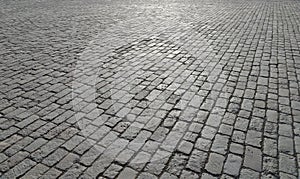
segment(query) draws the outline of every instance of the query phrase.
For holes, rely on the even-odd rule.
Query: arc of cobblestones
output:
[[[195,31],[190,24],[172,25],[159,29],[151,36],[144,26],[138,26],[137,22],[145,23],[143,19],[134,19],[113,27],[113,34],[109,29],[104,33],[99,35],[82,55],[75,72],[74,95],[74,107],[78,112],[76,116],[79,127],[84,135],[101,144],[94,147],[101,153],[94,167],[87,170],[84,176],[94,177],[105,170],[113,161],[123,164],[128,161],[117,156],[127,151],[134,151],[132,155],[137,156],[129,162],[131,167],[141,170],[147,164],[150,171],[154,166],[166,164],[174,153],[187,130],[198,130],[197,120],[202,120],[206,118],[205,114],[198,113],[200,107],[205,100],[206,104],[206,110],[210,110],[212,105],[218,100],[218,94],[213,94],[206,99],[206,94],[196,93],[200,89],[211,89],[216,83],[218,78],[221,74],[223,66],[212,59],[208,59],[204,51],[212,51],[210,44]],[[150,154],[140,149],[148,140],[155,130],[167,125],[169,130],[165,139],[157,142],[157,150]],[[86,117],[80,107],[80,102],[88,102],[88,112],[93,111],[93,116]],[[218,120],[211,123],[217,131],[220,124]],[[223,99],[228,103],[230,93],[226,93]],[[216,115],[220,112],[216,109],[212,113]],[[190,44],[190,37],[196,39]],[[197,67],[202,67],[200,71],[195,71]],[[203,81],[196,82],[197,78]],[[203,133],[210,131],[204,131],[201,135],[207,135]],[[133,29],[128,31],[128,26]],[[152,77],[152,81],[146,81]],[[183,31],[188,33],[182,35]],[[100,37],[110,37],[105,39]]]

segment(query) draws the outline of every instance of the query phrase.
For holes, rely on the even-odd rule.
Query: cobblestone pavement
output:
[[[38,0],[10,1],[0,0],[0,168],[0,178],[71,178],[129,178],[149,179],[154,178],[245,178],[300,178],[300,97],[299,93],[300,67],[300,1],[260,0],[188,0],[184,1],[174,0],[62,0]]]

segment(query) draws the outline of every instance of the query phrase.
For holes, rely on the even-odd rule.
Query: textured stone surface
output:
[[[295,0],[231,0],[227,1],[209,0],[188,1],[170,0],[143,0],[121,1],[71,0],[60,1],[50,0],[44,1],[24,0],[20,1],[0,1],[0,167],[0,178],[163,178],[299,178],[300,150],[300,100],[299,96],[300,60],[299,1]]]

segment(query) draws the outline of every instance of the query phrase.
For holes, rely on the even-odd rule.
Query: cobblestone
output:
[[[192,151],[193,145],[191,142],[183,141],[182,141],[178,148],[178,151],[182,152],[188,155]]]
[[[60,161],[63,157],[67,155],[69,153],[66,150],[62,149],[61,150],[60,148],[56,150],[42,161],[42,163],[46,165],[51,167],[52,166]]]
[[[209,160],[207,164],[206,165],[205,169],[211,173],[216,175],[221,174],[223,166],[224,160],[225,160],[224,156],[214,153],[211,153],[209,156]]]
[[[119,179],[128,178],[135,178],[137,176],[137,172],[134,170],[130,168],[124,168],[124,171],[123,169],[118,177]]]
[[[288,154],[292,154],[290,155],[294,154],[294,149],[293,140],[291,138],[285,137],[281,137],[280,135],[278,143],[278,148],[279,152],[285,153]]]
[[[3,175],[2,177],[5,178],[15,178],[20,176],[30,169],[32,167],[36,165],[37,164],[33,161],[29,159],[25,159],[15,166],[10,170]]]
[[[259,178],[260,174],[259,176],[259,173],[252,170],[246,169],[242,169],[241,171],[240,178],[245,179],[247,178],[252,179]]]
[[[231,154],[229,154],[226,160],[224,167],[224,172],[231,175],[236,176],[240,175],[239,174],[239,170],[241,166],[242,162],[242,158],[238,156]]]
[[[230,0],[225,2],[214,0],[183,1],[175,0],[102,1],[90,0],[40,1],[0,1],[0,139],[0,178],[187,178],[300,178],[300,100],[299,95],[300,61],[299,0],[280,1],[276,0]]]
[[[248,146],[247,145],[245,152],[244,166],[248,167],[254,170],[259,172],[261,171],[262,161],[262,155],[260,150],[256,148]]]
[[[51,178],[56,178],[61,175],[62,172],[54,168],[52,168],[49,170],[40,177],[40,178],[44,179]]]
[[[60,178],[65,179],[67,179],[78,178],[78,177],[86,168],[86,167],[76,164],[74,165],[72,165],[71,168],[70,168],[61,176],[60,177]]]
[[[71,153],[70,153],[64,157],[56,166],[58,168],[62,170],[66,170],[67,169],[73,165],[73,163],[76,163],[78,161],[79,157],[78,155]]]
[[[45,172],[49,169],[48,167],[42,164],[38,164],[36,165],[23,176],[22,177],[22,178],[27,179],[33,179],[38,178]]]
[[[223,155],[226,154],[226,153],[228,149],[228,143],[229,141],[227,136],[219,135],[217,134],[215,137],[214,141],[212,145],[211,150],[215,152]]]
[[[279,157],[279,170],[293,175],[296,175],[297,171],[296,172],[296,167],[295,158],[292,156],[291,156],[284,154],[280,154]]]
[[[277,175],[278,167],[278,160],[274,158],[268,157],[264,157],[263,160],[263,173],[266,174],[270,174],[268,175],[272,174],[276,176]]]

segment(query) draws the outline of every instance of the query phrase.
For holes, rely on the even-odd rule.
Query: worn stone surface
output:
[[[26,0],[22,1],[0,1],[0,178],[176,178],[300,178],[300,100],[299,96],[300,60],[299,1],[295,0],[231,0],[227,1],[211,0],[186,1],[172,0],[143,0],[121,1],[71,0],[59,1],[51,0],[43,1]]]
[[[238,156],[231,154],[229,154],[227,159],[226,160],[224,167],[224,172],[231,175],[236,176],[240,175],[239,174],[239,170],[241,167],[242,162],[242,158]]]
[[[220,175],[224,164],[224,160],[225,160],[224,156],[214,153],[212,153],[209,155],[209,159],[207,164],[206,165],[205,169],[211,173],[215,174]]]
[[[248,146],[247,146],[245,150],[244,166],[252,169],[258,172],[260,172],[262,169],[262,154],[260,150],[256,148]]]

